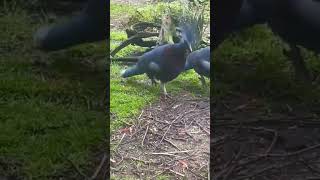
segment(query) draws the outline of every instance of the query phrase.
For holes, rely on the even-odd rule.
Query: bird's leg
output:
[[[171,99],[171,98],[168,94],[166,90],[165,83],[164,83],[160,81],[160,85],[164,95],[165,100],[167,98]]]
[[[168,95],[165,87],[165,83],[161,82],[160,81],[161,85],[160,83],[161,87],[162,90],[164,95],[167,96]]]
[[[203,87],[206,87],[206,82],[204,76],[200,75],[200,78],[199,78],[201,82]]]
[[[153,86],[157,85],[157,83],[153,77],[151,80],[152,85],[155,85]]]
[[[307,68],[306,69],[306,65],[301,55],[300,49],[296,45],[290,44],[289,43],[290,49],[289,51],[284,50],[284,54],[288,56],[289,56],[289,58],[292,62],[295,70],[296,76],[296,78],[302,80],[311,82],[311,75]]]

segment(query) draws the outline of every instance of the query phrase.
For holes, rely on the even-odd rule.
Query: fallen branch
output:
[[[255,126],[274,125],[278,125],[276,126],[283,125],[287,125],[285,126],[291,125],[291,126],[295,125],[299,127],[310,127],[314,128],[316,127],[320,127],[320,120],[317,119],[313,117],[308,116],[306,117],[298,117],[286,118],[286,120],[284,120],[280,118],[264,118],[252,120],[242,121],[237,121],[232,117],[217,117],[216,116],[215,121],[212,122],[214,127],[229,126],[243,125],[244,126]]]
[[[274,169],[280,169],[286,167],[295,163],[297,162],[289,162],[287,163],[286,163],[278,165],[271,165],[268,167],[262,169],[258,171],[254,172],[251,174],[237,178],[235,179],[238,180],[249,179],[256,176],[268,171]]]
[[[144,146],[144,142],[149,129],[149,125],[148,125],[142,140],[141,145]]]
[[[139,31],[143,31],[147,28],[150,27],[161,28],[161,25],[156,23],[146,22],[140,22],[135,24],[134,24],[130,27],[131,29],[139,32]]]
[[[129,63],[136,63],[137,62],[139,57],[125,57],[113,58],[113,57],[109,59],[112,61],[122,62]]]
[[[192,152],[194,150],[186,150],[184,151],[179,151],[165,152],[155,153],[151,153],[149,154],[156,155],[170,155],[184,153]]]
[[[316,145],[308,147],[309,148],[305,148],[301,150],[290,153],[284,154],[271,154],[261,155],[259,156],[266,157],[288,157],[300,155],[300,154],[305,153],[309,151],[314,150],[318,148],[320,148],[320,144],[316,144]]]
[[[142,32],[138,32],[138,33],[127,39],[127,40],[123,42],[109,54],[113,57],[114,57],[114,55],[122,49],[134,42],[137,39],[142,38],[146,38],[150,37],[157,36],[160,34],[158,33]]]
[[[102,159],[99,165],[94,173],[89,179],[89,180],[93,180],[96,179],[99,173],[102,168],[102,167],[106,161],[107,160],[107,156],[108,155],[104,154]]]
[[[177,175],[184,177],[185,175],[177,172],[170,169],[169,170],[169,171]]]
[[[82,171],[70,158],[65,158],[69,161],[67,162],[71,162],[70,163],[78,173],[79,174],[85,178],[86,179],[88,179],[88,176],[84,173]]]

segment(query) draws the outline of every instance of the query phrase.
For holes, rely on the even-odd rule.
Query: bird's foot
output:
[[[42,27],[36,31],[33,37],[33,40],[35,48],[39,49],[43,49],[44,48],[44,44],[47,37],[52,27],[50,26],[45,26],[43,27]]]
[[[293,44],[289,44],[290,50],[288,50],[284,49],[283,52],[292,62],[295,72],[295,79],[300,82],[305,83],[310,83],[311,85],[312,79],[312,75],[307,68],[303,58],[299,47]]]
[[[206,88],[207,86],[206,82],[203,76],[200,76],[199,79],[201,82],[203,88]]]
[[[318,75],[314,77],[312,81],[312,85],[315,85],[319,83],[320,79],[320,75]]]
[[[172,100],[174,98],[172,97],[168,94],[162,94],[163,99],[165,100],[169,99]]]
[[[172,101],[173,97],[168,94],[167,95],[166,93],[165,98],[171,99]]]
[[[156,86],[157,84],[157,82],[153,79],[151,79],[151,84],[152,86]]]
[[[145,83],[149,86],[156,86],[157,84],[157,82],[153,82],[152,80],[150,81],[145,81]]]

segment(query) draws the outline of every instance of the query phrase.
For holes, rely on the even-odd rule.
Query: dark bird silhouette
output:
[[[269,24],[272,30],[282,37],[281,38],[290,43],[303,46],[318,53],[320,52],[320,1],[312,0],[306,0],[302,1],[296,0],[288,0],[276,1],[274,0],[274,7],[272,15],[270,19]]]
[[[281,38],[285,42],[289,44],[290,50],[288,51],[284,50],[284,54],[287,55],[292,62],[298,79],[309,81],[311,80],[311,74],[308,70],[302,57],[298,46],[302,46],[317,53],[320,52],[320,0],[280,0],[282,1],[274,0],[244,0],[240,12],[239,16],[233,28],[233,31],[237,31],[250,26],[257,24],[267,23],[273,32]]]
[[[232,32],[236,30],[237,26],[236,26],[241,9],[243,4],[243,0],[214,0],[213,3],[213,8],[214,6],[213,12],[214,16],[213,25],[214,37],[213,50],[215,50]],[[242,25],[243,24],[239,24],[238,26]]]
[[[269,17],[271,17],[272,12],[271,7],[272,9],[272,1],[268,0],[243,0],[243,2],[238,16],[233,26],[232,31],[239,31],[257,24],[262,24],[266,23]]]
[[[198,19],[193,19],[190,21],[184,21],[180,23],[181,35],[180,43],[162,45],[155,48],[139,57],[138,62],[136,65],[122,72],[121,77],[125,78],[146,73],[154,84],[156,79],[160,81],[161,87],[163,92],[166,97],[167,93],[165,86],[166,83],[174,79],[184,70],[187,54],[192,51],[192,46],[200,42],[199,35],[199,31],[198,27],[199,21]]]
[[[213,5],[214,9],[213,10],[214,18],[213,22],[214,40],[213,49],[217,48],[224,39],[232,32],[234,28],[234,24],[235,24],[239,15],[243,2],[243,0],[215,0],[214,2],[213,0]]]
[[[283,40],[289,44],[291,51],[285,53],[289,55],[295,69],[297,77],[301,79],[311,81],[311,74],[307,69],[304,61],[300,53],[300,48],[299,50],[298,45],[302,46],[317,53],[320,52],[320,0],[283,0],[279,1],[273,0],[272,15],[268,21],[268,23],[274,33],[278,34]]]
[[[105,0],[89,0],[86,6],[81,14],[72,18],[72,19],[65,23],[58,24],[53,26],[45,27],[40,28],[34,35],[34,40],[37,47],[42,50],[49,51],[59,50],[62,49],[79,44],[93,42],[107,39],[106,16],[107,16],[106,11],[107,4]]]
[[[207,48],[202,48],[193,52],[189,54],[186,60],[185,69],[185,71],[192,69],[193,69],[200,75],[200,79],[203,86],[205,86],[205,80],[204,76],[208,78],[210,78],[210,47],[205,47]]]

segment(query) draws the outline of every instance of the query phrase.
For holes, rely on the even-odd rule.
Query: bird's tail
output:
[[[137,75],[143,74],[143,73],[136,65],[134,66],[122,71],[121,74],[122,77],[125,78]]]
[[[192,64],[189,62],[187,60],[184,68],[184,71],[187,71],[193,68]]]
[[[209,77],[210,75],[210,63],[209,61],[201,60],[202,61],[197,61],[198,64],[197,64],[199,67],[203,72],[205,76]]]
[[[36,31],[34,35],[34,41],[36,48],[47,51],[54,51],[59,50],[76,45],[82,43],[93,42],[106,39],[107,32],[105,23],[106,21],[105,10],[107,2],[103,1],[89,0],[85,10],[80,14],[71,18],[68,22],[57,24],[53,26],[49,26],[43,27]]]

